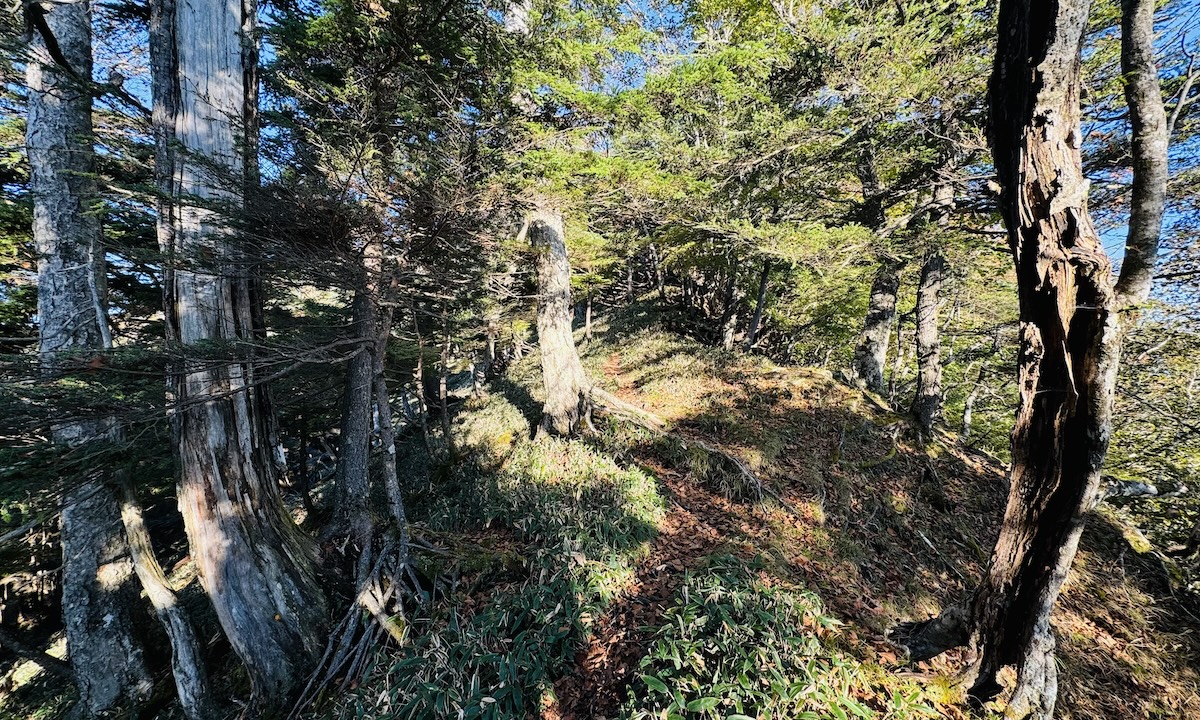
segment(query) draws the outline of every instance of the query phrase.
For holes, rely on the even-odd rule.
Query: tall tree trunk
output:
[[[755,308],[747,332],[745,347],[748,352],[754,346],[765,309],[771,266],[770,260],[764,259],[761,272]]]
[[[858,209],[859,221],[866,227],[877,233],[883,231],[886,222],[885,211],[883,204],[883,192],[878,174],[875,151],[871,141],[868,137],[864,142],[858,157],[855,170],[861,185],[863,199]]]
[[[1016,666],[1017,682],[1007,713],[1010,717],[1052,718],[1058,690],[1050,616],[1077,549],[1086,514],[1097,502],[1101,468],[1111,431],[1112,373],[1116,371],[1117,320],[1109,261],[1087,212],[1087,183],[1082,174],[1080,151],[1080,55],[1089,12],[1089,0],[1062,0],[1055,4],[1016,0],[1002,0],[999,11],[1000,36],[990,87],[990,134],[1001,193],[1000,204],[1015,259],[1020,305],[1019,378],[1020,400],[1013,431],[1009,495],[999,536],[984,579],[975,593],[969,615],[954,607],[933,621],[912,626],[909,645],[913,658],[928,657],[969,638],[977,650],[976,675],[968,694],[979,702],[992,698],[1002,689],[997,676],[1004,666]]]
[[[33,234],[38,256],[39,358],[43,375],[50,380],[82,360],[72,355],[109,350],[111,343],[104,304],[104,261],[93,166],[91,13],[86,1],[41,4],[46,28],[33,30],[26,76],[28,88],[27,144],[33,201]],[[117,497],[100,470],[67,480],[62,500],[63,612],[70,662],[79,693],[78,707],[86,717],[118,711],[133,712],[150,695],[151,679],[133,619],[139,600],[132,566],[122,531]],[[56,423],[50,431],[55,444],[74,445],[115,440],[118,431],[112,418],[102,417]],[[44,30],[52,36],[67,67],[60,66],[48,51]]]
[[[443,344],[441,349],[439,383],[440,419],[446,451],[449,457],[454,457],[455,451],[449,407],[448,379],[450,371],[449,365],[451,346],[451,334],[447,309],[443,308],[442,317]]]
[[[432,451],[428,419],[429,415],[425,380],[424,365],[425,346],[424,337],[421,331],[418,312],[415,304],[412,305],[414,333],[416,338],[418,351],[413,373],[414,386],[418,402],[418,411],[422,433],[423,443],[427,453]]]
[[[628,301],[631,302],[635,300],[634,283],[634,263],[637,255],[631,255],[628,259],[626,266],[626,296]]]
[[[334,520],[330,525],[329,536],[350,536],[361,546],[369,540],[371,523],[368,510],[370,496],[369,485],[370,443],[372,428],[373,386],[372,348],[375,342],[375,310],[365,271],[354,293],[351,308],[353,333],[363,344],[357,353],[348,360],[344,385],[337,481],[335,485]]]
[[[899,288],[899,271],[896,265],[890,262],[883,265],[877,272],[873,281],[864,328],[854,352],[853,373],[856,380],[872,391],[878,393],[884,391],[884,371],[895,313]]]
[[[737,276],[735,264],[731,262],[728,268],[728,275],[723,296],[720,326],[722,348],[729,352],[733,349],[737,324],[739,307],[741,303],[737,285]]]
[[[965,399],[961,423],[960,440],[964,443],[969,440],[972,432],[973,411],[979,395],[984,386],[983,382],[986,372],[986,362],[983,362],[975,382]]]
[[[1122,44],[1121,59],[1124,89],[1131,120],[1133,168],[1131,210],[1124,256],[1116,288],[1122,310],[1131,309],[1145,302],[1149,296],[1158,252],[1165,209],[1168,172],[1168,127],[1155,59],[1154,28],[1155,1],[1151,0],[1122,0]]]
[[[405,508],[398,476],[396,453],[396,436],[391,414],[390,395],[385,372],[385,361],[390,334],[393,315],[392,305],[388,305],[380,314],[376,343],[372,356],[373,360],[375,399],[380,418],[380,438],[383,451],[382,476],[392,521],[396,524],[400,537],[400,550],[406,553],[408,540]]]
[[[658,295],[660,302],[665,301],[666,297],[665,286],[665,275],[662,263],[662,259],[655,244],[651,244],[649,247],[654,273],[654,278]]]
[[[593,314],[592,295],[590,290],[586,298],[585,311],[584,336],[584,342],[590,342],[592,339],[592,318]]]
[[[543,411],[542,431],[568,437],[590,428],[592,411],[591,384],[581,364],[572,334],[571,311],[570,270],[561,215],[557,211],[540,209],[530,213],[526,223],[526,230],[532,247],[537,255],[538,299],[537,306],[537,321],[546,399]]]
[[[311,543],[297,530],[282,503],[268,418],[270,400],[251,360],[237,359],[216,367],[210,363],[187,366],[172,388],[180,470],[178,497],[198,575],[235,650],[245,663],[258,701],[269,706],[283,700],[320,657],[326,626],[325,599],[316,576]],[[237,345],[254,337],[251,279],[227,216],[241,211],[249,159],[244,154],[253,117],[254,71],[248,64],[256,9],[253,0],[232,4],[215,0],[160,5],[153,30],[156,120],[167,126],[155,134],[167,138],[167,153],[157,160],[170,164],[158,173],[164,195],[175,203],[160,220],[160,241],[171,268],[166,312],[173,340],[183,346],[212,342]]]
[[[916,334],[918,369],[917,387],[911,411],[926,434],[931,432],[935,421],[941,413],[942,385],[938,315],[941,288],[946,265],[941,253],[935,250],[929,252],[922,267],[916,307]]]

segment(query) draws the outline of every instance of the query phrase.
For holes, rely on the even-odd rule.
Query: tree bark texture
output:
[[[369,541],[371,529],[368,506],[370,496],[369,471],[373,397],[372,379],[373,373],[372,352],[376,334],[375,307],[364,276],[354,294],[351,309],[354,332],[363,344],[358,352],[347,361],[343,398],[338,479],[336,485],[333,530],[332,535],[348,535],[360,543]]]
[[[720,326],[722,342],[722,348],[729,352],[733,349],[741,299],[737,284],[736,264],[731,262],[729,266],[725,289],[723,296]]]
[[[538,332],[546,397],[542,426],[544,431],[568,437],[591,427],[592,408],[591,383],[581,364],[572,334],[571,310],[570,269],[561,214],[553,210],[538,210],[531,213],[527,221],[527,235],[537,257],[538,294],[537,311]]]
[[[178,499],[200,580],[235,651],[245,662],[257,699],[268,706],[282,701],[321,655],[326,616],[324,596],[317,582],[311,545],[289,518],[279,491],[268,416],[271,411],[266,386],[256,380],[253,361],[240,358],[221,364],[189,362],[172,388],[180,470]],[[245,154],[253,121],[254,71],[248,64],[256,9],[252,0],[237,3],[197,0],[158,7],[153,24],[155,113],[170,150],[159,173],[164,196],[174,202],[168,215],[160,219],[160,245],[172,266],[166,300],[172,340],[184,346],[218,342],[236,348],[254,336],[251,279],[229,221],[241,211],[248,159]]]
[[[1133,167],[1131,210],[1125,252],[1116,289],[1123,310],[1144,303],[1149,296],[1158,252],[1165,209],[1168,174],[1168,127],[1155,58],[1154,16],[1155,0],[1122,0],[1121,63],[1126,98],[1131,122]]]
[[[990,130],[996,169],[1001,187],[1001,208],[1015,260],[1020,306],[1019,378],[1020,400],[1012,437],[1010,491],[1000,534],[985,577],[974,598],[973,631],[979,654],[977,676],[970,695],[983,700],[999,692],[997,675],[1003,666],[1016,665],[1018,678],[1009,712],[1016,717],[1052,718],[1058,688],[1050,614],[1075,555],[1086,514],[1096,503],[1103,460],[1110,436],[1111,386],[1105,375],[1116,369],[1111,357],[1117,335],[1110,264],[1087,212],[1087,183],[1082,173],[1080,151],[1080,54],[1089,11],[1089,0],[1062,0],[1057,3],[1002,0],[999,12],[999,42],[990,87]]]
[[[770,260],[764,260],[761,271],[755,308],[748,327],[745,345],[746,350],[750,350],[754,346],[764,313],[769,284],[771,265]]]
[[[940,355],[938,308],[946,263],[941,254],[935,250],[927,255],[922,268],[918,291],[916,311],[916,335],[918,370],[916,394],[913,401],[912,412],[923,431],[928,434],[941,413],[942,391],[942,371]]]
[[[33,201],[33,235],[38,257],[39,358],[44,376],[50,379],[85,359],[88,352],[103,352],[111,347],[104,298],[104,257],[93,163],[91,13],[87,2],[43,3],[45,25],[67,67],[62,66],[52,57],[42,30],[33,30],[26,74],[28,97],[27,145]],[[121,527],[117,499],[101,473],[87,473],[85,477],[68,479],[62,500],[61,542],[63,553],[63,612],[69,657],[79,694],[78,709],[84,716],[98,716],[120,710],[131,712],[148,697],[152,685],[133,617],[138,606],[137,587]],[[51,437],[56,444],[74,445],[115,439],[115,426],[110,417],[55,423]]]
[[[864,328],[854,352],[853,371],[855,378],[873,392],[882,393],[885,389],[884,372],[892,327],[894,321],[899,287],[899,271],[895,265],[887,263],[878,270],[873,280]]]

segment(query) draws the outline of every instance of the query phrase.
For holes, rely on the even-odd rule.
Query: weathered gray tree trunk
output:
[[[755,308],[748,327],[745,342],[745,350],[749,350],[754,346],[764,313],[769,283],[771,264],[770,260],[764,259],[761,272]]]
[[[592,384],[581,364],[572,334],[571,311],[570,269],[561,215],[557,211],[540,209],[531,212],[526,222],[526,230],[531,245],[537,256],[538,297],[537,308],[537,324],[546,397],[541,430],[563,436],[569,436],[590,428],[593,405],[591,397]]]
[[[1007,710],[1010,717],[1052,718],[1058,692],[1050,616],[1077,549],[1086,514],[1097,503],[1101,469],[1111,431],[1112,374],[1116,369],[1115,352],[1119,339],[1110,264],[1087,212],[1087,187],[1080,160],[1080,55],[1089,12],[1089,0],[1063,0],[1055,5],[1022,0],[1002,0],[999,11],[1000,38],[990,87],[991,139],[1001,194],[1000,203],[1016,263],[1021,327],[1018,362],[1020,401],[1013,432],[1009,495],[999,536],[986,575],[976,591],[969,613],[954,607],[935,620],[902,629],[914,658],[928,657],[969,639],[977,650],[975,680],[968,694],[979,702],[995,696],[1002,689],[997,676],[1004,666],[1016,666],[1017,684]]]
[[[918,291],[916,311],[916,337],[918,366],[917,387],[912,406],[912,412],[922,430],[927,434],[932,431],[933,425],[941,412],[942,390],[942,376],[938,316],[938,307],[946,264],[940,252],[934,250],[929,252],[923,264]]]
[[[258,702],[268,706],[284,700],[321,655],[326,624],[325,599],[316,576],[311,543],[294,525],[283,504],[276,477],[275,456],[268,419],[269,397],[251,361],[240,357],[222,365],[187,363],[171,389],[180,468],[178,498],[199,578],[235,651],[244,660]],[[166,313],[172,340],[184,348],[200,343],[238,345],[254,337],[251,278],[229,223],[241,210],[249,160],[243,153],[252,144],[255,89],[253,37],[256,10],[253,0],[234,3],[206,0],[172,4],[158,0],[152,31],[156,134],[159,152],[157,175],[170,211],[160,216],[160,243],[169,266]]]
[[[889,262],[880,267],[873,279],[864,328],[855,350],[852,369],[854,378],[873,392],[885,391],[884,371],[896,309],[900,280],[897,266]]]
[[[1131,121],[1133,169],[1131,210],[1124,256],[1116,288],[1122,311],[1129,310],[1145,302],[1150,293],[1159,246],[1166,201],[1166,187],[1168,176],[1168,126],[1155,59],[1154,15],[1155,7],[1153,0],[1122,0],[1122,40],[1121,62],[1125,93]]]
[[[104,261],[93,166],[91,12],[86,1],[43,4],[45,23],[68,67],[57,65],[40,30],[33,31],[26,75],[28,94],[27,144],[33,201],[33,235],[38,257],[39,356],[43,375],[49,380],[86,359],[89,352],[103,352],[111,347],[104,300]],[[151,680],[133,618],[139,604],[136,583],[122,529],[116,495],[100,472],[66,480],[62,501],[61,542],[63,553],[63,612],[69,657],[79,695],[78,714],[94,717],[119,710],[133,712],[150,694]],[[111,417],[55,423],[50,432],[56,444],[75,445],[116,439],[118,431]]]

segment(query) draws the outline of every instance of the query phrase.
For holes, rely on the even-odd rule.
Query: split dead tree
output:
[[[230,358],[222,362],[187,360],[173,373],[168,393],[179,464],[178,500],[199,578],[234,649],[247,668],[258,705],[278,706],[317,663],[325,643],[326,599],[316,574],[314,548],[289,517],[280,493],[268,388],[256,371],[251,348],[256,337],[256,283],[231,223],[242,213],[246,186],[256,179],[253,154],[257,99],[256,2],[155,0],[151,30],[156,176],[161,197],[157,231],[165,266],[164,301],[169,340],[186,351],[198,345],[229,348]]]

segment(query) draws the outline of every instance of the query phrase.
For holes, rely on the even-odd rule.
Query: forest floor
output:
[[[744,460],[787,503],[755,499],[715,475],[702,453],[665,449],[662,439],[612,421],[601,422],[597,436],[578,441],[532,440],[542,393],[535,358],[527,358],[455,418],[461,457],[453,491],[430,490],[413,503],[418,528],[448,539],[438,527],[481,525],[519,564],[479,562],[480,539],[448,564],[468,601],[413,623],[414,646],[393,651],[355,703],[341,704],[333,714],[384,717],[436,716],[527,717],[535,706],[544,720],[682,717],[967,717],[957,677],[967,661],[960,650],[911,666],[885,636],[901,620],[923,619],[967,595],[986,565],[1006,494],[1003,464],[941,432],[930,444],[919,441],[906,418],[877,399],[839,383],[826,371],[783,367],[740,353],[724,353],[662,329],[653,310],[634,307],[581,348],[585,365],[601,385],[621,398],[666,418],[677,433],[716,445]],[[1192,601],[1173,597],[1163,562],[1127,537],[1137,536],[1102,507],[1091,520],[1055,618],[1060,670],[1059,718],[1200,718],[1200,618]],[[446,497],[470,491],[475,512],[447,511]],[[442,643],[467,643],[459,655],[430,650]],[[429,687],[459,678],[462,692],[439,692]],[[478,466],[478,477],[460,471],[464,462]],[[448,627],[458,627],[451,636],[428,642]],[[459,662],[453,673],[432,666]],[[533,622],[512,622],[526,610]]]
[[[602,387],[667,419],[679,437],[703,440],[741,458],[783,501],[757,499],[752,489],[720,474],[709,456],[685,440],[681,445],[616,421],[598,419],[596,435],[572,441],[532,438],[540,412],[541,380],[535,357],[524,358],[454,416],[456,457],[430,456],[418,435],[401,446],[412,532],[429,548],[416,554],[422,576],[441,579],[430,603],[410,607],[407,644],[385,649],[355,689],[325,701],[306,718],[538,718],[552,720],[615,718],[968,718],[956,678],[967,662],[960,650],[911,666],[885,636],[898,621],[926,618],[966,596],[985,567],[1006,496],[1002,462],[964,446],[950,433],[921,443],[902,414],[820,370],[778,366],[756,356],[723,352],[664,330],[655,311],[637,305],[598,327],[595,340],[581,347],[585,365]],[[1091,519],[1056,614],[1061,718],[1200,718],[1200,611],[1191,600],[1173,596],[1164,566],[1113,513],[1101,508]],[[0,717],[26,717],[27,705],[0,704]]]

